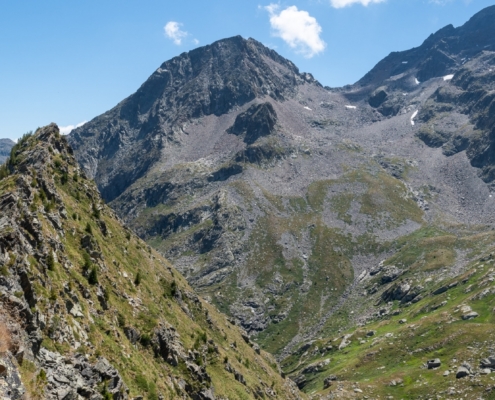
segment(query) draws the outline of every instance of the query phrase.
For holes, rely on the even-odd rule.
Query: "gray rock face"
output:
[[[10,352],[6,352],[0,355],[0,398],[5,399],[20,400],[24,398],[25,393],[25,389],[21,379],[21,377],[17,362]]]
[[[244,136],[244,142],[248,144],[252,144],[261,137],[269,135],[273,130],[277,121],[277,115],[271,103],[267,102],[261,104],[253,105],[247,109],[244,113],[242,113],[237,116],[233,126],[227,130],[230,133],[240,136]]]
[[[104,198],[111,202],[158,161],[161,149],[171,143],[179,143],[181,134],[187,133],[187,124],[191,119],[211,115],[221,116],[237,106],[241,106],[257,98],[266,96],[276,100],[284,100],[294,95],[298,85],[313,79],[308,75],[301,76],[295,65],[253,39],[246,40],[237,36],[183,54],[161,65],[141,87],[138,91],[101,117],[89,122],[83,127],[72,132],[68,140],[76,152],[79,161],[90,177],[94,177]]]
[[[44,367],[46,374],[47,384],[46,391],[48,398],[72,398],[77,399],[80,392],[86,398],[92,398],[92,396],[98,396],[100,392],[99,386],[104,382],[107,393],[111,395],[113,399],[124,400],[128,398],[128,388],[124,383],[117,370],[103,357],[99,358],[95,364],[91,364],[83,355],[77,355],[72,358],[65,357],[57,353],[51,352],[42,348],[38,356],[38,360]]]

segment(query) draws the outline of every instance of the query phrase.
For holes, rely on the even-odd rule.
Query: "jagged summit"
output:
[[[180,134],[187,130],[186,126],[191,120],[210,115],[220,116],[255,99],[271,98],[275,101],[283,101],[294,96],[299,85],[306,84],[321,86],[310,74],[301,74],[294,64],[254,39],[244,39],[239,35],[182,54],[162,64],[135,93],[101,116],[96,118],[70,134],[69,141],[76,151],[78,159],[90,177],[95,177],[106,200],[112,200],[119,195],[133,182],[145,173],[160,157],[160,150],[169,143],[180,142]]]
[[[402,86],[413,86],[415,77],[421,83],[431,78],[444,76],[453,72],[469,59],[475,56],[484,50],[495,51],[495,6],[490,6],[480,11],[462,26],[455,28],[450,24],[432,34],[418,47],[409,50],[391,53],[381,61],[361,79],[355,84],[359,86],[374,86],[382,84],[391,77],[395,77],[394,80],[401,80],[403,75],[406,80]]]

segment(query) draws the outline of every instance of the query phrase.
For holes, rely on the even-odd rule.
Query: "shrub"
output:
[[[85,229],[85,231],[91,235],[92,235],[92,228],[89,222],[87,222]]]
[[[140,343],[144,346],[146,347],[150,345],[151,343],[151,337],[150,335],[145,333],[146,334],[142,334],[140,338]]]
[[[57,295],[57,294],[54,288],[51,288],[49,298],[50,301],[56,301],[58,296]]]
[[[9,162],[8,158],[7,161],[3,164],[0,167],[0,180],[8,176],[9,176],[10,172],[7,165]]]
[[[117,320],[119,327],[123,328],[126,324],[125,316],[121,313],[118,313]]]
[[[45,202],[47,198],[45,191],[42,189],[40,189],[39,193],[39,197],[43,203],[44,202]]]
[[[137,286],[139,286],[141,282],[141,275],[140,271],[138,271],[135,278],[134,283]]]
[[[136,376],[135,381],[136,385],[142,390],[147,392],[148,390],[148,383],[145,377],[144,376],[139,374],[139,375]]]
[[[177,292],[177,285],[175,280],[173,280],[171,284],[171,296],[174,297],[176,296]]]
[[[54,256],[52,251],[50,251],[47,257],[47,259],[46,261],[48,270],[53,271],[55,267],[55,261]]]
[[[94,285],[98,283],[97,270],[96,266],[93,266],[91,269],[91,270],[88,277],[88,282],[92,285]]]
[[[61,184],[64,185],[68,182],[68,176],[67,172],[63,172],[62,176],[61,177]]]
[[[45,203],[44,201],[44,206],[45,212],[49,213],[50,212],[53,210],[54,206],[54,202],[50,201],[46,201]]]
[[[0,275],[5,277],[9,276],[9,270],[7,266],[6,265],[2,265],[1,267],[0,265]]]
[[[84,262],[83,267],[83,271],[86,272],[92,267],[92,262],[89,254],[85,251],[84,250],[83,257]]]
[[[94,202],[92,205],[92,214],[94,218],[99,219],[100,219],[100,210],[98,209],[96,204]]]
[[[110,291],[108,287],[104,287],[103,292],[103,296],[106,302],[108,302],[110,298]]]

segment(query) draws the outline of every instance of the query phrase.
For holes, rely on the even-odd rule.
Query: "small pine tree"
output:
[[[140,271],[138,271],[135,278],[134,283],[137,286],[139,286],[141,282],[141,275]]]
[[[64,185],[68,182],[68,176],[67,172],[63,172],[62,176],[61,177],[61,184]]]
[[[94,202],[92,205],[92,213],[94,218],[99,219],[100,219],[100,210],[98,209],[96,204]]]
[[[98,283],[97,271],[96,266],[93,266],[91,269],[91,270],[88,277],[88,282],[92,285],[94,285]]]
[[[125,316],[123,314],[119,313],[117,317],[117,320],[119,327],[123,328],[126,324]]]
[[[91,258],[89,254],[85,251],[84,250],[83,257],[84,260],[83,269],[85,272],[89,270],[92,266]]]
[[[91,235],[92,235],[92,228],[89,222],[87,222],[85,229],[85,231]]]
[[[171,284],[171,288],[170,292],[172,297],[175,297],[177,293],[177,285],[175,280],[173,280]]]
[[[48,270],[53,271],[55,267],[55,261],[54,256],[52,251],[50,251],[47,257],[47,259],[46,261]]]

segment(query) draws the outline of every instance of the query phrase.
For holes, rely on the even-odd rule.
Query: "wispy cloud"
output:
[[[364,6],[368,6],[369,4],[376,3],[380,3],[385,1],[387,0],[330,0],[331,5],[335,8],[342,8],[353,5],[354,4],[360,4]]]
[[[280,6],[276,4],[271,4],[263,8],[270,14],[270,23],[273,30],[273,35],[281,38],[292,48],[297,52],[304,55],[305,57],[310,58],[321,52],[325,49],[326,44],[320,37],[322,29],[315,18],[309,15],[308,11],[300,10],[295,6],[288,7],[280,11]]]
[[[84,121],[75,125],[61,126],[59,126],[60,133],[64,135],[66,135],[70,133],[73,129],[83,126],[87,121]]]
[[[169,21],[164,27],[165,35],[172,40],[173,40],[174,44],[179,45],[183,44],[182,43],[183,39],[185,39],[189,34],[188,32],[181,29],[181,26],[184,24],[174,21]]]

